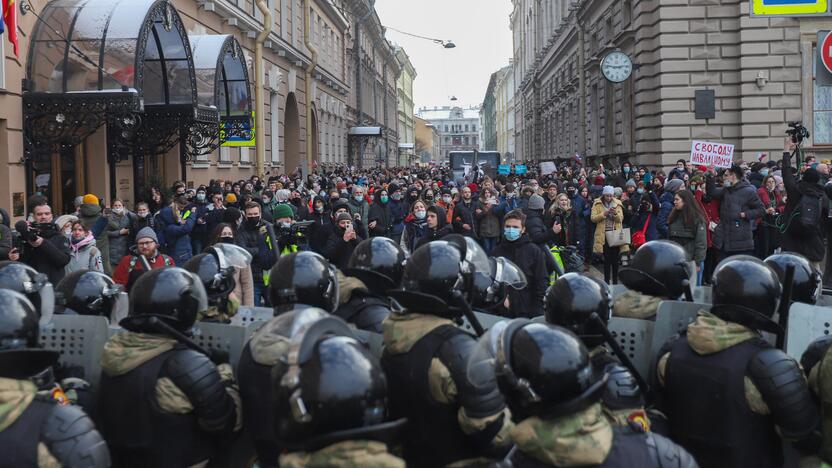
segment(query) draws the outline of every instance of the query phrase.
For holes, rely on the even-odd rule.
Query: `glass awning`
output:
[[[197,87],[198,104],[207,107],[213,106],[218,109],[221,120],[236,119],[250,120],[251,114],[251,104],[249,78],[246,61],[241,47],[234,37],[230,35],[190,35],[189,40],[192,48]]]
[[[27,74],[27,91],[35,93],[69,93],[112,92],[134,89],[142,99],[145,106],[176,104],[196,105],[196,91],[193,64],[189,43],[177,12],[167,0],[54,0],[44,7],[33,33],[29,54]]]

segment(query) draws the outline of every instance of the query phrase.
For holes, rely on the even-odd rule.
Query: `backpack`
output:
[[[822,209],[821,200],[819,196],[812,194],[803,193],[798,203],[797,212],[799,213],[798,224],[797,222],[800,231],[806,233],[811,232],[819,226],[821,221],[821,213]]]
[[[649,226],[650,220],[652,214],[651,212],[648,216],[643,228],[639,231],[635,232],[632,236],[631,243],[634,251],[638,249],[638,248],[646,243],[646,232]]]

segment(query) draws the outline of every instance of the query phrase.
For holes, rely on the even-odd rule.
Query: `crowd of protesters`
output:
[[[795,147],[787,142],[782,160],[736,164],[720,171],[681,160],[668,172],[623,162],[620,167],[586,167],[575,161],[560,162],[552,174],[479,175],[456,178],[448,168],[352,169],[316,170],[303,179],[298,173],[236,181],[215,180],[191,189],[179,181],[170,188],[154,187],[130,211],[119,198],[107,204],[91,193],[77,198],[75,212],[58,216],[43,196],[29,197],[30,222],[53,224],[55,229],[41,230],[43,239],[24,244],[23,249],[11,246],[11,235],[0,235],[0,259],[23,260],[49,275],[52,282],[77,269],[101,270],[128,287],[143,268],[138,252],[153,260],[150,268],[182,264],[215,242],[233,242],[248,250],[253,258],[245,301],[264,306],[268,272],[281,255],[300,250],[313,250],[344,269],[354,248],[363,238],[383,236],[393,239],[408,254],[423,244],[455,232],[477,240],[488,253],[509,258],[525,271],[530,286],[510,299],[527,304],[531,316],[541,311],[544,292],[554,274],[563,273],[563,261],[552,254],[568,248],[572,255],[571,270],[585,270],[595,264],[609,284],[616,284],[619,266],[626,265],[632,252],[649,240],[668,239],[681,244],[696,267],[699,284],[706,283],[718,261],[730,255],[746,254],[764,258],[781,248],[805,255],[822,272],[832,218],[828,217],[829,166],[809,158],[799,167],[789,158]],[[821,214],[813,224],[802,215],[816,198]],[[9,216],[4,216],[2,229],[9,229]]]

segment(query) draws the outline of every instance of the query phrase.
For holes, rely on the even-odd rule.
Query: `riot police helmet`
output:
[[[119,310],[124,308],[122,304],[126,305],[127,296],[123,291],[123,287],[115,283],[109,276],[100,272],[83,269],[66,274],[56,287],[56,312],[60,314],[73,314],[109,317],[119,317]]]
[[[712,279],[712,313],[725,320],[743,325],[752,329],[778,333],[782,332],[779,325],[771,319],[777,308],[781,297],[782,287],[775,271],[765,263],[757,258],[745,255],[740,255],[726,258],[716,266]]]
[[[210,301],[216,301],[226,297],[236,288],[235,269],[225,252],[229,249],[238,249],[250,257],[249,253],[240,247],[232,244],[217,244],[194,256],[184,264],[183,268],[195,274],[199,277],[205,288]]]
[[[438,239],[416,249],[411,255],[405,267],[400,290],[392,290],[387,293],[407,309],[453,319],[459,317],[462,313],[461,309],[455,305],[466,299],[470,284],[464,273],[465,251],[460,250],[460,244]]]
[[[39,339],[40,327],[38,314],[34,306],[28,298],[22,294],[8,289],[0,289],[0,377],[12,379],[26,379],[57,363],[59,355],[57,352],[43,349],[39,347]]]
[[[405,253],[397,243],[386,237],[372,237],[361,242],[356,246],[349,260],[348,267],[343,273],[359,279],[371,290],[384,294],[388,290],[399,287],[404,269],[405,259]]]
[[[791,299],[794,302],[798,302],[812,304],[816,303],[821,290],[821,284],[822,280],[821,275],[812,265],[807,258],[799,254],[791,252],[785,252],[776,254],[770,256],[764,260],[776,273],[782,284],[785,280],[787,265],[794,265],[795,269]]]
[[[42,326],[50,321],[54,311],[55,297],[53,286],[46,275],[23,263],[11,261],[1,261],[0,266],[0,289],[8,289],[22,294],[30,300],[39,314]]]
[[[296,304],[318,307],[331,313],[339,305],[339,290],[336,270],[325,258],[315,252],[304,251],[282,256],[272,268],[269,277],[269,297],[273,306],[278,313],[287,312]]]
[[[311,451],[345,440],[383,440],[403,424],[403,421],[386,422],[387,388],[385,376],[379,361],[355,338],[348,324],[336,316],[329,316],[308,324],[292,337],[287,355],[272,370],[272,389],[275,403],[275,432],[281,443],[291,450]]]
[[[591,349],[604,343],[604,338],[602,333],[591,319],[592,314],[596,314],[606,325],[612,314],[612,296],[607,284],[597,279],[576,273],[567,273],[559,278],[546,292],[544,299],[544,311],[546,322],[566,328],[581,338],[585,345]]]
[[[646,243],[638,248],[630,261],[629,266],[620,270],[619,275],[622,283],[629,289],[652,296],[677,299],[684,294],[685,285],[691,276],[691,265],[688,261],[685,250],[677,243],[666,240],[654,240]]]
[[[156,319],[180,333],[189,333],[194,324],[198,314],[206,312],[208,307],[208,297],[202,282],[197,275],[179,267],[167,267],[152,270],[141,275],[131,289],[129,296],[129,315],[119,323],[122,327],[132,331],[150,333],[162,333],[165,329],[160,329]]]
[[[594,371],[588,350],[578,337],[567,329],[547,323],[532,322],[525,319],[516,319],[509,321],[499,322],[481,337],[468,362],[467,377],[474,387],[484,388],[495,379],[516,421],[535,416],[547,419],[577,413],[600,401],[607,383],[607,374]]]

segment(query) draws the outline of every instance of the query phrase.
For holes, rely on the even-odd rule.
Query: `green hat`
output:
[[[278,204],[273,213],[274,219],[287,218],[294,218],[294,213],[291,207],[287,204]]]

